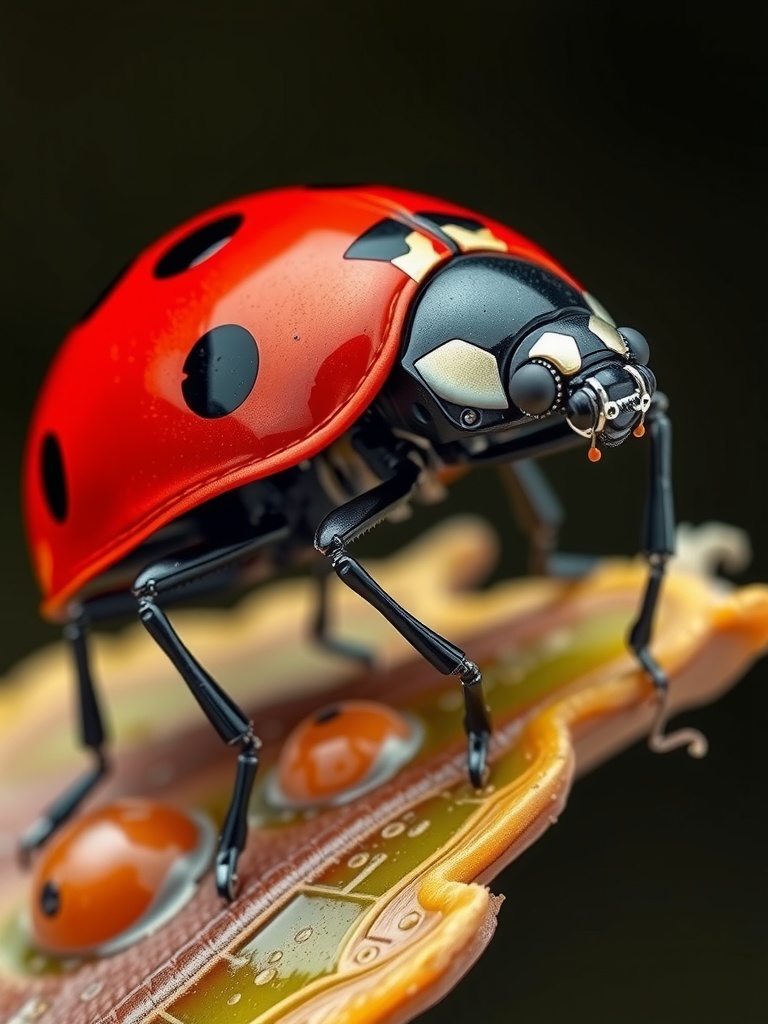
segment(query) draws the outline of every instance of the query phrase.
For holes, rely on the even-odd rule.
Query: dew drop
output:
[[[401,918],[398,922],[398,927],[402,930],[407,931],[412,929],[420,923],[421,919],[421,915],[416,911],[412,911]]]
[[[276,968],[267,968],[257,973],[254,979],[254,983],[259,986],[267,984],[275,978],[277,974]]]
[[[80,996],[81,1001],[86,1002],[90,1001],[100,993],[103,987],[103,982],[94,982],[87,986],[82,992]]]
[[[374,946],[367,946],[360,949],[355,956],[355,962],[362,964],[366,964],[372,962],[378,955],[378,949]]]
[[[425,819],[413,825],[407,832],[408,837],[414,838],[419,836],[429,829],[431,822],[427,819]]]

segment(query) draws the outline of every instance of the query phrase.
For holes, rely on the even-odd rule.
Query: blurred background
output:
[[[766,144],[765,68],[757,4],[473,2],[463,3],[242,2],[6,3],[0,8],[1,274],[5,360],[0,439],[1,671],[57,634],[38,620],[17,495],[22,446],[36,391],[62,335],[121,266],[146,243],[191,214],[240,193],[293,182],[379,181],[432,192],[507,222],[551,250],[622,323],[635,326],[650,339],[654,371],[672,403],[678,517],[693,523],[715,519],[745,527],[754,541],[754,561],[740,582],[767,580],[764,392],[768,359],[763,330]],[[507,896],[492,946],[469,976],[422,1020],[435,1024],[472,1015],[494,1022],[763,1022],[768,926],[766,811],[768,712],[768,663],[763,662],[717,705],[684,716],[710,736],[711,756],[693,763],[682,752],[656,758],[639,745],[576,784],[561,822],[491,886]],[[642,445],[627,445],[592,468],[579,452],[547,460],[546,468],[569,509],[564,550],[632,553],[638,544],[645,469]],[[523,545],[507,523],[502,492],[490,474],[459,486],[441,513],[482,509],[508,533],[505,572],[523,568]],[[375,554],[399,546],[424,520],[375,532],[360,549]]]

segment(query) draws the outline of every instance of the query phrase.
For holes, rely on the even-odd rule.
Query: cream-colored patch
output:
[[[623,356],[628,356],[628,350],[624,340],[616,329],[608,323],[596,316],[592,316],[589,320],[589,330],[594,334],[610,349]]]
[[[504,241],[498,238],[486,227],[476,230],[471,230],[456,224],[446,224],[441,226],[441,230],[455,241],[463,252],[478,250],[508,251],[508,246]]]
[[[453,403],[483,409],[505,409],[510,406],[503,388],[496,359],[491,353],[462,339],[452,339],[415,362],[415,367],[424,380],[437,395]]]
[[[409,248],[409,252],[394,258],[390,261],[415,281],[421,281],[426,275],[441,259],[441,255],[435,250],[431,239],[417,231],[413,231],[404,239]]]
[[[552,363],[563,373],[570,375],[578,371],[581,366],[581,354],[575,340],[572,336],[555,332],[546,332],[535,342],[530,351],[530,357],[544,359]]]

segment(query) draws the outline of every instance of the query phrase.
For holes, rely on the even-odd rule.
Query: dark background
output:
[[[56,634],[38,621],[17,499],[20,456],[33,398],[53,352],[67,328],[129,257],[154,237],[198,210],[240,193],[292,182],[382,181],[439,194],[510,223],[548,248],[624,323],[642,329],[651,342],[652,366],[671,400],[675,426],[677,507],[681,521],[723,520],[745,527],[754,539],[755,559],[744,580],[768,580],[764,467],[766,347],[763,330],[766,144],[765,69],[757,4],[469,3],[214,2],[4,4],[0,12],[3,397],[0,404],[2,668]],[[496,938],[480,963],[446,1000],[423,1018],[433,1024],[473,1015],[487,1022],[764,1022],[764,974],[768,949],[765,806],[768,666],[763,662],[722,702],[685,717],[708,733],[712,750],[705,762],[690,762],[683,753],[654,758],[640,745],[577,784],[561,822],[492,886],[507,895]],[[628,445],[592,468],[579,453],[548,460],[547,467],[570,508],[565,548],[628,553],[637,548],[644,465],[640,445]],[[485,508],[502,523],[502,496],[490,478],[458,487],[451,508]],[[392,527],[368,540],[369,552],[399,544],[404,535]],[[508,565],[519,567],[523,547],[511,531]]]

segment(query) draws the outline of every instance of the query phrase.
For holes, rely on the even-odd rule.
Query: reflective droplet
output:
[[[310,927],[306,927],[297,932],[294,938],[297,943],[302,943],[307,941],[311,937],[313,933],[313,929]]]
[[[359,950],[355,956],[355,961],[360,964],[364,964],[372,962],[378,955],[378,949],[374,946],[365,946]]]
[[[367,862],[369,858],[369,854],[360,852],[355,854],[350,857],[347,863],[347,866],[352,869],[357,869],[363,867]]]
[[[429,829],[431,822],[425,819],[413,825],[407,832],[408,837],[414,838],[419,836]]]
[[[103,982],[93,982],[84,989],[79,998],[86,1003],[96,997],[101,991],[103,987]]]
[[[419,924],[423,916],[418,911],[412,911],[401,918],[398,922],[398,927],[402,930],[411,930]]]
[[[381,831],[381,836],[386,839],[394,838],[401,834],[405,831],[405,825],[401,822],[392,822],[385,826]]]
[[[254,983],[257,985],[264,985],[276,978],[277,972],[275,968],[267,968],[257,973],[254,979]]]
[[[274,950],[270,955],[267,962],[271,964],[278,963],[282,959],[284,954],[282,950]]]
[[[234,993],[227,1001],[227,1005],[234,1005],[240,1001],[241,997],[241,993]]]

